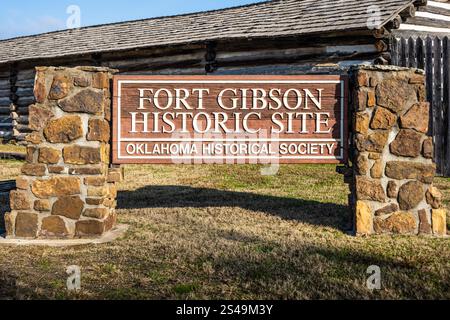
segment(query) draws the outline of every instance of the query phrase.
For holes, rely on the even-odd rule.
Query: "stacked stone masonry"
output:
[[[429,134],[430,105],[426,102],[425,85],[425,76],[421,71],[401,68],[385,67],[358,67],[352,74],[354,86],[353,99],[353,164],[352,203],[355,213],[355,232],[360,235],[379,234],[422,234],[438,236],[446,236],[446,211],[442,206],[442,193],[432,185],[436,167],[433,161],[433,141]]]
[[[67,68],[39,67],[37,71],[34,88],[36,103],[30,107],[30,126],[33,131],[27,138],[28,143],[26,163],[22,168],[22,174],[16,181],[17,190],[10,192],[10,202],[11,212],[4,215],[8,238],[36,239],[96,237],[113,228],[116,222],[115,206],[117,193],[116,184],[121,178],[120,169],[110,168],[110,134],[111,106],[110,81],[113,71],[108,69],[87,67]]]

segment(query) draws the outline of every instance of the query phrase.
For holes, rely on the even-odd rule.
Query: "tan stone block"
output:
[[[417,98],[419,102],[425,102],[427,101],[427,97],[426,86],[424,85],[418,85],[417,88]]]
[[[16,188],[22,190],[29,190],[30,184],[29,180],[24,177],[18,177],[16,180]]]
[[[373,160],[377,160],[381,159],[381,155],[380,153],[376,153],[370,152],[368,158],[369,156],[369,159]]]
[[[80,76],[75,76],[73,80],[74,80],[74,85],[80,87],[87,87],[91,85],[92,81],[92,77],[87,75],[78,75]]]
[[[48,169],[49,173],[54,174],[59,174],[64,173],[65,169],[65,167],[63,166],[48,166]]]
[[[51,164],[57,164],[59,161],[61,157],[61,152],[58,150],[53,148],[45,147],[41,147],[43,148],[39,148],[39,155],[38,162],[42,163]]]
[[[430,137],[423,141],[422,152],[423,157],[427,158],[428,159],[433,159],[434,155],[434,149],[433,138]]]
[[[97,164],[101,162],[101,151],[99,148],[85,147],[77,145],[73,145],[63,148],[63,154],[64,162],[67,164],[75,164],[80,165],[93,164]]]
[[[372,108],[376,106],[376,97],[375,92],[374,90],[370,90],[368,91],[367,102],[367,106],[370,108]]]
[[[42,212],[47,212],[51,210],[50,200],[41,199],[40,200],[36,200],[34,203],[34,210]]]
[[[68,143],[73,141],[83,136],[83,127],[81,117],[74,115],[66,116],[58,119],[53,119],[48,122],[48,124],[44,130],[44,134],[47,140],[52,143]]]
[[[60,177],[56,176],[51,178],[47,180],[37,180],[33,182],[32,187],[32,191],[35,196],[42,199],[45,199],[49,197],[56,197],[80,194],[80,188],[81,186],[80,179],[76,177]]]
[[[10,192],[10,206],[12,210],[30,210],[31,208],[31,204],[27,192],[14,190]]]
[[[368,95],[367,90],[363,89],[361,89],[356,92],[355,91],[354,98],[355,106],[357,111],[362,111],[366,110],[367,106]]]
[[[359,146],[358,150],[363,151],[372,152],[376,152],[381,153],[384,149],[388,140],[389,134],[387,131],[380,131],[380,130],[372,133],[366,138],[368,139],[363,139],[359,141],[360,146]]]
[[[382,208],[375,211],[375,216],[381,216],[393,213],[399,211],[399,207],[397,204],[393,203],[390,204]]]
[[[417,102],[416,90],[414,85],[409,84],[409,80],[405,77],[401,76],[392,76],[384,79],[376,88],[377,105],[385,107],[397,114],[401,114],[413,103]]]
[[[432,227],[434,235],[439,236],[443,236],[447,234],[447,230],[446,219],[447,211],[444,209],[433,209],[432,212]]]
[[[48,122],[54,115],[52,111],[41,105],[37,106],[38,105],[31,105],[29,108],[29,126],[31,130],[33,130],[37,131],[41,130],[46,126]]]
[[[102,219],[106,217],[109,213],[109,209],[105,208],[87,208],[89,209],[85,209],[83,213],[83,216],[91,218],[100,219]]]
[[[117,205],[117,201],[116,203],[115,199],[108,199],[110,198],[103,200],[103,205],[106,207],[111,208],[115,208]]]
[[[423,184],[417,181],[410,181],[401,186],[399,190],[398,199],[399,205],[401,210],[408,210],[416,208],[424,198],[424,188]]]
[[[436,170],[436,164],[424,164],[416,162],[402,161],[389,161],[386,166],[386,170],[385,173],[387,177],[398,180],[409,179],[416,179],[424,183],[431,184],[433,181]]]
[[[109,190],[109,189],[107,186],[97,187],[90,186],[92,187],[88,187],[87,193],[88,197],[104,197],[108,196]]]
[[[95,176],[93,177],[86,177],[84,180],[84,184],[90,186],[101,186],[105,185],[106,181],[106,178],[102,176],[95,177]]]
[[[106,121],[111,121],[112,117],[112,113],[111,106],[112,104],[110,99],[105,99],[104,106],[104,117]]]
[[[384,203],[386,200],[386,196],[383,188],[380,181],[371,179],[361,176],[356,176],[356,194],[358,200],[369,200],[376,201]]]
[[[369,77],[367,73],[363,71],[359,71],[357,75],[357,83],[359,87],[369,86]]]
[[[69,235],[69,231],[65,222],[64,219],[58,216],[50,216],[42,219],[42,222],[40,234],[41,237],[50,238],[67,238]]]
[[[396,182],[394,181],[389,181],[387,187],[387,196],[390,198],[397,198],[398,194],[398,187]]]
[[[373,116],[372,119],[370,126],[371,129],[380,129],[385,130],[390,129],[395,125],[397,120],[397,116],[393,113],[387,109],[382,107],[378,107],[375,111]]]
[[[356,223],[356,233],[360,235],[368,235],[372,233],[373,227],[373,220],[372,211],[371,207],[369,203],[364,201],[357,201],[356,208],[356,215],[355,219]]]
[[[43,142],[43,137],[40,132],[35,131],[35,132],[30,133],[25,136],[25,141],[32,144],[39,144]]]
[[[87,138],[88,141],[98,141],[107,143],[110,139],[110,127],[109,122],[103,119],[92,119],[90,120],[89,121],[89,128]]]
[[[107,182],[112,183],[118,183],[122,181],[122,175],[120,171],[110,171],[108,174]]]
[[[19,212],[16,217],[15,222],[15,236],[19,238],[36,238],[38,229],[38,214],[29,212]]]
[[[361,152],[365,152],[366,136],[362,134],[356,133],[355,136],[354,143],[357,151]]]
[[[104,144],[104,142],[101,146],[101,161],[105,163],[109,162],[110,156],[110,146],[108,144]]]
[[[364,135],[367,135],[369,127],[370,116],[366,113],[358,112],[356,113],[355,114],[355,132],[360,133]]]
[[[98,92],[88,88],[81,91],[73,96],[63,100],[59,102],[59,105],[62,110],[66,112],[73,112],[95,114],[101,114],[103,111],[104,100],[103,102],[104,97],[103,93]]]
[[[419,219],[419,234],[431,234],[432,232],[432,228],[429,220],[428,217],[427,211],[423,209],[422,209],[418,211]]]
[[[115,184],[109,184],[108,187],[108,196],[109,198],[113,198],[113,199],[117,198],[117,188]]]
[[[426,193],[426,200],[429,205],[434,209],[438,209],[441,207],[442,203],[443,196],[439,189],[433,186],[430,186]]]
[[[91,205],[103,205],[105,201],[105,198],[87,198],[85,199],[86,203],[86,204]]]
[[[84,203],[79,196],[63,196],[58,199],[54,204],[52,210],[52,215],[63,216],[77,221],[80,217],[84,208]]]
[[[77,237],[94,237],[102,235],[105,230],[104,222],[102,221],[90,219],[88,220],[81,220],[76,222],[76,226],[75,233]]]
[[[415,158],[419,156],[421,152],[421,144],[422,134],[419,133],[413,130],[407,129],[402,129],[399,133],[395,139],[390,145],[390,149],[391,153],[398,156],[409,157]]]
[[[54,77],[53,81],[48,97],[53,100],[57,100],[65,98],[69,93],[72,87],[72,81],[68,75],[62,74],[56,74]]]
[[[412,75],[409,81],[410,84],[424,84],[425,82],[425,76],[420,74],[416,74]]]
[[[355,165],[358,173],[361,175],[365,175],[368,173],[369,165],[368,159],[366,155],[364,154],[359,154],[356,159]]]
[[[8,237],[14,237],[15,226],[15,222],[16,214],[8,212],[4,214],[5,229],[7,238]]]
[[[113,229],[116,224],[117,220],[117,215],[115,212],[111,212],[107,218],[105,219],[104,224],[104,231],[106,232],[112,229]]]
[[[401,128],[406,129],[412,129],[422,133],[427,133],[429,129],[429,118],[430,104],[426,102],[424,102],[413,105],[406,114],[400,117],[400,124]]]
[[[38,71],[36,75],[36,80],[34,84],[34,94],[36,102],[41,103],[45,102],[46,99],[48,94],[46,84],[45,73],[41,72]]]
[[[413,215],[409,212],[397,212],[386,218],[376,217],[374,220],[374,229],[375,233],[379,234],[383,233],[406,234],[414,234],[417,227],[417,222]]]
[[[21,172],[23,175],[32,176],[44,176],[46,172],[46,166],[42,164],[26,164],[21,167]]]
[[[100,72],[93,74],[93,78],[92,85],[93,87],[99,89],[108,89],[109,87],[109,75],[106,73]]]
[[[371,169],[371,177],[375,179],[379,179],[382,178],[384,170],[383,163],[383,161],[381,160],[377,160],[374,164]]]
[[[35,161],[35,154],[37,150],[37,148],[33,146],[27,146],[26,151],[26,155],[25,159],[27,163],[34,163]]]

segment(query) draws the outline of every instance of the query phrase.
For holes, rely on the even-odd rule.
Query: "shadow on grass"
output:
[[[17,289],[16,282],[16,278],[11,275],[6,274],[8,273],[2,272],[0,270],[0,300],[8,300],[16,298]]]
[[[410,260],[349,247],[329,247],[325,244],[316,244],[312,241],[285,246],[262,237],[249,237],[248,234],[235,231],[230,235],[220,229],[210,229],[210,224],[203,224],[201,229],[235,241],[245,242],[245,246],[230,244],[218,247],[212,242],[195,243],[203,248],[194,250],[195,254],[181,246],[173,246],[169,243],[159,243],[164,249],[166,261],[179,260],[187,264],[174,263],[169,266],[171,276],[156,286],[159,290],[154,294],[155,287],[139,288],[136,293],[120,288],[104,293],[109,298],[132,299],[144,293],[150,299],[228,299],[370,299],[384,298],[419,299],[446,298],[446,277],[435,273],[423,274],[423,266]],[[157,261],[149,261],[149,258],[130,250],[122,263],[144,270],[158,270],[161,264]],[[367,268],[372,265],[379,266],[383,271],[383,290],[369,290],[366,286]],[[233,294],[223,288],[233,288]],[[427,285],[422,285],[425,280]]]
[[[147,186],[134,191],[121,191],[118,195],[118,209],[164,208],[195,208],[218,207],[236,207],[257,212],[262,212],[283,218],[289,220],[293,220],[310,224],[334,228],[343,231],[347,231],[351,229],[352,223],[351,213],[347,206],[331,203],[324,203],[316,201],[243,192],[236,192],[223,190],[203,188],[195,188],[187,186]]]
[[[373,264],[385,270],[384,276],[385,283],[389,283],[397,298],[445,298],[446,286],[439,281],[431,281],[427,279],[429,286],[421,287],[421,270],[415,265],[410,264],[361,252],[326,248],[322,246],[306,246],[300,249],[295,249],[289,253],[288,257],[279,255],[276,250],[265,255],[261,254],[259,259],[249,259],[245,257],[224,257],[212,262],[215,272],[228,278],[233,278],[238,283],[246,283],[248,292],[258,297],[264,296],[270,299],[366,299],[379,298],[387,293],[368,290],[365,285],[368,276],[367,268]],[[401,276],[405,277],[401,281],[396,279]]]

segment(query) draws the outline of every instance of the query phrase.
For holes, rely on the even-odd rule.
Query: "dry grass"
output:
[[[65,249],[0,247],[0,298],[150,299],[321,299],[329,298],[364,299],[450,299],[450,240],[419,237],[388,237],[356,238],[347,234],[351,217],[346,207],[347,187],[332,166],[304,166],[283,166],[277,176],[269,177],[260,175],[258,166],[126,166],[126,182],[120,185],[119,206],[120,222],[131,225],[129,231],[124,239],[109,244]],[[82,267],[82,292],[76,295],[69,294],[65,289],[65,267],[76,264]],[[382,290],[372,292],[365,287],[367,267],[378,264],[382,271]],[[0,180],[8,179],[18,173],[19,163],[0,161]],[[450,198],[450,179],[437,179],[436,183],[444,190],[448,207]]]
[[[24,153],[26,152],[26,148],[22,146],[18,145],[8,144],[2,144],[0,140],[0,152],[9,152],[20,153]]]

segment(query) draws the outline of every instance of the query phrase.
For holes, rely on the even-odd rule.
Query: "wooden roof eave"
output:
[[[392,35],[392,31],[399,29],[401,24],[409,18],[414,17],[416,10],[419,8],[427,5],[427,0],[414,0],[409,3],[395,12],[385,21],[381,24],[379,28],[374,31],[374,36],[377,38],[388,38]]]

